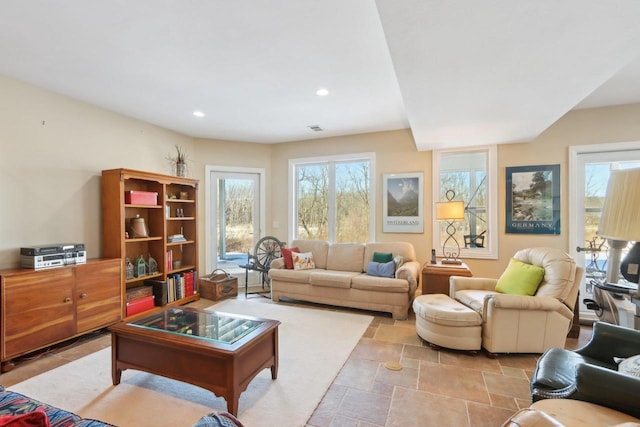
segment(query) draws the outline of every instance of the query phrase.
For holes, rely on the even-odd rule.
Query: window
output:
[[[497,259],[498,230],[497,211],[497,148],[494,146],[463,149],[434,151],[433,156],[433,195],[434,201],[447,201],[446,194],[451,189],[455,194],[452,200],[464,202],[465,210],[465,220],[453,222],[456,230],[454,236],[461,248],[460,253],[461,258],[476,258]],[[447,237],[446,222],[435,221],[435,212],[433,218],[433,247],[442,256],[443,249],[442,245]]]
[[[309,239],[326,240],[334,242],[369,242],[373,237],[375,221],[372,202],[374,153],[356,155],[323,157],[319,158],[290,160],[290,183],[292,198],[290,209],[291,226],[290,235],[294,239]]]

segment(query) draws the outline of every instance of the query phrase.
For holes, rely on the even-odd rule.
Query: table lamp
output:
[[[638,273],[640,262],[640,168],[612,171],[609,179],[602,213],[596,234],[608,240],[609,248],[608,263],[606,277],[606,282],[617,284],[620,274],[631,282],[638,283]],[[621,253],[629,241],[636,242],[621,264]]]
[[[443,253],[444,257],[441,261],[442,264],[463,264],[458,258],[460,251],[460,246],[454,235],[456,231],[454,224],[455,221],[464,220],[464,201],[452,201],[456,193],[452,190],[448,190],[445,194],[447,201],[445,202],[436,202],[436,219],[439,221],[444,221],[447,223],[446,230],[448,236],[443,245]],[[456,249],[448,252],[446,248],[447,244],[451,239],[455,244]]]

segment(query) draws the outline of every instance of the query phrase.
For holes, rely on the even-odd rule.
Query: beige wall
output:
[[[166,158],[173,153],[175,144],[183,146],[190,161],[190,176],[200,179],[200,213],[204,219],[205,199],[205,165],[215,165],[263,168],[267,171],[267,233],[287,240],[287,176],[288,159],[332,154],[376,152],[376,216],[382,217],[382,174],[394,172],[425,171],[425,234],[402,234],[382,233],[380,221],[376,223],[376,241],[406,240],[414,243],[420,261],[428,260],[431,247],[431,152],[416,152],[410,130],[403,130],[269,145],[195,139],[7,78],[0,76],[0,193],[2,208],[0,215],[0,269],[19,265],[19,247],[60,242],[86,242],[89,257],[100,257],[100,170],[122,167],[171,174],[171,168]],[[568,250],[568,146],[640,140],[640,104],[570,112],[532,142],[499,146],[500,260],[466,260],[476,275],[498,275],[516,249],[534,245],[549,245]],[[561,212],[562,233],[558,236],[506,235],[504,229],[505,166],[512,166],[561,163]],[[200,266],[204,268],[205,226],[200,222]],[[280,224],[277,229],[272,227],[274,221]]]
[[[0,197],[2,208],[0,215],[0,268],[19,266],[19,247],[34,245],[71,242],[86,243],[88,256],[94,258],[101,255],[101,241],[100,178],[101,170],[122,167],[162,173],[171,173],[166,157],[173,152],[175,144],[181,145],[190,153],[193,143],[191,138],[92,106],[88,104],[0,76]]]

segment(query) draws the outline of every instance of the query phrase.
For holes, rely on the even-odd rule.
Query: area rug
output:
[[[304,426],[371,321],[371,316],[287,306],[250,300],[226,300],[209,308],[220,311],[279,320],[279,364],[278,379],[272,380],[269,368],[264,370],[254,378],[240,398],[238,416],[245,426]],[[76,413],[84,417],[98,419],[123,427],[166,426],[170,427],[190,426],[203,415],[214,410],[226,410],[225,400],[204,389],[189,384],[134,370],[124,370],[120,385],[113,386],[111,380],[111,349],[107,348],[10,387],[14,391]]]

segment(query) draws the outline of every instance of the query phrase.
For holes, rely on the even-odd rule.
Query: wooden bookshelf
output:
[[[122,271],[123,319],[126,315],[126,293],[127,289],[144,285],[144,281],[150,279],[165,281],[172,275],[191,271],[195,271],[197,277],[198,263],[197,225],[198,205],[197,200],[198,180],[187,178],[126,169],[102,170],[102,234],[103,256],[122,259]],[[157,263],[158,271],[151,273],[147,269],[146,274],[127,277],[127,258],[133,264],[140,255],[148,264],[150,255]],[[132,192],[157,193],[157,198],[151,202],[147,199],[142,203],[138,200],[130,200],[128,204],[125,194]],[[142,236],[133,234],[131,227],[131,220],[136,217],[143,218],[148,233]],[[199,299],[199,293],[195,292],[168,304],[179,305]],[[183,235],[185,239],[178,242],[171,242],[168,236]]]

